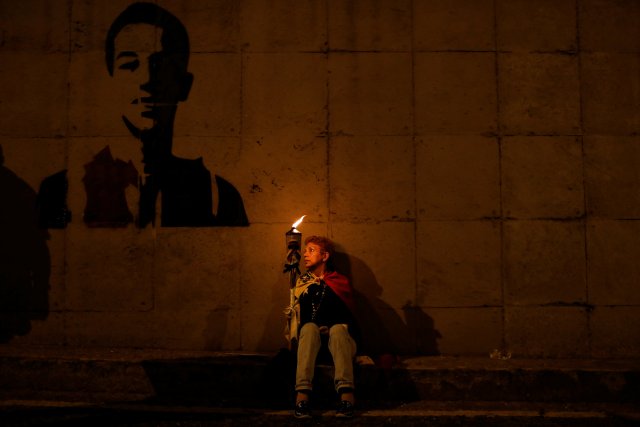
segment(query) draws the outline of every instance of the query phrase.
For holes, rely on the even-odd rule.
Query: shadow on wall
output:
[[[227,331],[230,307],[222,303],[209,313],[207,317],[207,325],[204,332],[206,341],[205,350],[209,350],[214,351],[223,350],[224,346],[224,341]]]
[[[433,319],[409,301],[402,308],[405,319],[403,320],[393,308],[381,299],[383,290],[372,271],[361,259],[338,251],[334,257],[336,269],[344,274],[350,279],[354,289],[356,308],[355,315],[361,329],[361,348],[359,353],[378,358],[385,355],[439,355],[437,340],[441,336],[434,326]]]
[[[48,293],[49,295],[50,258],[47,243],[48,233],[38,227],[37,202],[35,191],[24,181],[5,166],[3,152],[0,145],[0,199],[2,206],[0,210],[0,343],[7,342],[16,335],[25,335],[31,331],[31,320],[43,320],[47,318],[49,309]]]
[[[270,304],[271,308],[262,326],[263,327],[262,336],[256,348],[259,351],[271,351],[288,347],[288,342],[285,336],[285,327],[287,323],[284,312],[285,308],[289,305],[289,289],[288,280],[283,274],[282,279],[274,281],[271,285],[272,292]]]

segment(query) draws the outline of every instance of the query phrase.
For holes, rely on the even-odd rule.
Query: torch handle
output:
[[[287,263],[285,266],[285,272],[288,271],[290,275],[290,288],[295,287],[297,276],[300,272],[299,267],[299,262],[301,258],[299,253],[295,247],[289,250],[287,257]]]

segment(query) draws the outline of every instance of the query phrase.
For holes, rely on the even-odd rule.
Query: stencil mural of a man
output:
[[[125,189],[130,185],[138,188],[140,193],[138,211],[135,219],[139,228],[154,223],[159,206],[161,226],[247,226],[248,222],[241,196],[233,185],[219,176],[215,176],[217,211],[213,213],[212,178],[201,158],[188,160],[172,155],[173,126],[178,104],[188,98],[194,76],[188,72],[189,40],[186,29],[174,15],[154,4],[136,2],[123,11],[111,25],[106,38],[105,55],[107,70],[125,95],[121,121],[130,133],[141,142],[141,170],[136,169],[133,162],[112,159],[109,147],[105,147],[85,168],[84,182],[87,195],[84,220],[89,226],[123,226],[135,220],[125,197]]]

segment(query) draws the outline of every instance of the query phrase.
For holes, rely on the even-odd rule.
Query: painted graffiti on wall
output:
[[[175,16],[159,6],[149,3],[135,3],[123,11],[113,22],[106,36],[105,51],[106,69],[122,95],[121,116],[122,124],[140,144],[140,158],[123,160],[114,157],[109,146],[105,147],[86,164],[83,182],[87,198],[82,220],[90,227],[122,227],[134,222],[140,228],[155,224],[158,217],[161,226],[178,227],[249,226],[241,194],[231,183],[216,174],[213,179],[202,158],[186,159],[175,156],[172,151],[174,121],[179,103],[187,100],[195,76],[188,71],[190,50],[187,30]],[[62,194],[59,190],[50,188],[46,191]],[[136,196],[132,200],[131,189]],[[44,194],[43,199],[52,199]],[[53,219],[44,219],[45,224]]]

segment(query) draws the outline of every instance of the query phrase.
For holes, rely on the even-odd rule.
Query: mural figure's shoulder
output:
[[[202,158],[190,159],[173,157],[162,166],[162,178],[160,186],[163,196],[163,218],[162,222],[163,226],[190,226],[194,227],[209,226],[248,226],[249,222],[244,207],[243,201],[237,189],[233,185],[223,178],[215,176],[217,191],[218,208],[216,212],[212,212],[212,195],[211,174],[204,163]]]
[[[242,198],[239,192],[230,182],[215,174],[215,178],[218,190],[218,210],[216,214],[216,225],[223,226],[249,226],[249,221],[244,206]]]
[[[201,158],[197,159],[188,159],[173,157],[163,163],[159,173],[158,187],[162,195],[162,226],[183,227],[203,227],[216,225],[212,211],[211,174],[206,168]]]

